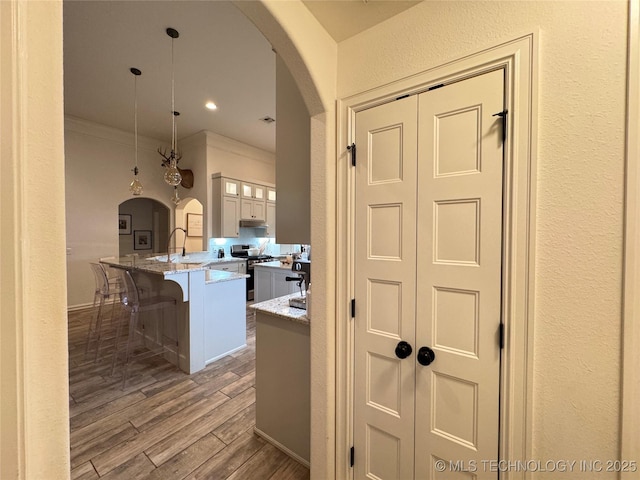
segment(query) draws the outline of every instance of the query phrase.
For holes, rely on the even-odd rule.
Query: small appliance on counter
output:
[[[307,309],[307,294],[311,280],[310,275],[310,260],[295,259],[292,263],[291,271],[298,274],[297,276],[286,277],[286,281],[297,281],[300,289],[301,297],[289,299],[289,305],[294,308]]]

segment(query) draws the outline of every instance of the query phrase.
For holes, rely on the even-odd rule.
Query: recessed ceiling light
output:
[[[217,105],[215,103],[211,102],[207,102],[205,105],[206,108],[210,110],[215,110],[217,109]]]

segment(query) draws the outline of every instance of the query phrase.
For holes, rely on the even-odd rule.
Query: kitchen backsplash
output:
[[[219,248],[224,248],[225,256],[230,256],[230,249],[231,245],[241,244],[245,244],[258,247],[265,243],[265,248],[264,253],[273,256],[290,254],[291,253],[299,253],[301,250],[301,244],[276,244],[274,238],[269,238],[257,237],[259,229],[241,227],[239,237],[235,238],[209,238],[209,252],[217,252]]]

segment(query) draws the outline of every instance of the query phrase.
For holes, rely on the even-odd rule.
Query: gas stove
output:
[[[265,254],[253,256],[248,254],[248,250],[255,247],[248,245],[231,245],[231,256],[238,258],[243,258],[247,259],[250,264],[270,261],[274,258],[270,255]]]
[[[242,258],[247,260],[247,265],[246,272],[250,275],[246,282],[247,288],[247,301],[253,300],[254,296],[254,280],[255,272],[254,265],[260,263],[272,261],[273,257],[269,255],[264,255],[251,256],[248,254],[248,250],[253,247],[250,245],[231,245],[231,257]]]

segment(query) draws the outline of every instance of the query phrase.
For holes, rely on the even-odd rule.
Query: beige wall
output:
[[[277,194],[276,241],[280,243],[311,244],[310,231],[310,123],[308,110],[291,74],[280,57],[276,55],[276,115],[277,119],[276,150],[277,165],[276,170],[276,184],[280,187]]]
[[[529,32],[540,31],[537,180],[534,371],[532,454],[537,459],[600,459],[617,457],[619,445],[622,245],[627,4],[621,1],[593,2],[489,2],[427,1],[338,45],[338,97],[346,97],[431,68]]]
[[[128,190],[132,177],[134,155],[133,134],[75,118],[68,117],[65,121],[66,238],[66,247],[71,250],[67,255],[68,289],[68,307],[75,307],[89,304],[93,301],[94,281],[88,263],[106,256],[118,256],[120,240],[117,229],[118,207],[124,201],[134,198]],[[142,198],[154,199],[166,206],[173,217],[174,206],[170,199],[173,193],[172,188],[164,183],[157,148],[162,145],[162,141],[139,137],[138,164],[144,189]],[[185,189],[180,189],[182,196]]]
[[[69,477],[69,440],[66,290],[64,247],[64,152],[62,46],[62,2],[1,1],[0,7],[0,148],[2,163],[0,198],[0,335],[1,341],[0,360],[0,478],[63,479]]]

